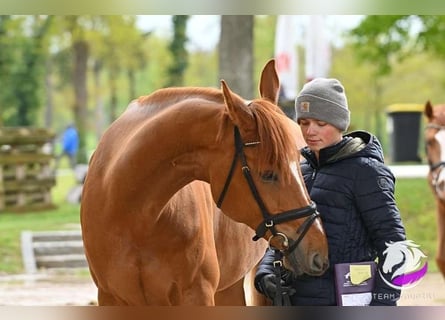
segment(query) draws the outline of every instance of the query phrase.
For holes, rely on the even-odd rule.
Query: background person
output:
[[[79,136],[77,130],[74,125],[70,124],[65,129],[61,136],[61,145],[62,149],[56,160],[56,167],[58,169],[61,158],[65,156],[68,157],[70,166],[73,171],[77,163],[77,154],[79,147]]]

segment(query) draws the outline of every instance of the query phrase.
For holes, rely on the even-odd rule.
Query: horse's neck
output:
[[[133,113],[145,110],[129,109],[114,127],[115,134],[119,133],[121,123],[132,131],[116,148],[115,153],[111,155],[114,159],[110,165],[108,171],[113,177],[113,181],[119,184],[132,184],[144,190],[140,197],[146,199],[157,199],[153,205],[163,206],[181,187],[194,180],[207,180],[206,168],[210,165],[206,161],[209,148],[214,148],[218,129],[217,119],[221,117],[222,107],[202,108],[186,105],[180,109],[170,106],[168,111],[160,112],[141,120]],[[127,197],[136,197],[135,191],[128,187]]]

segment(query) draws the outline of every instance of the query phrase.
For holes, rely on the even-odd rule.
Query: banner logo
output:
[[[392,242],[386,243],[387,248],[383,253],[386,257],[381,271],[379,269],[379,274],[386,284],[395,289],[410,288],[416,286],[426,274],[428,266],[427,263],[427,257],[419,248],[419,246],[409,239],[404,241]]]

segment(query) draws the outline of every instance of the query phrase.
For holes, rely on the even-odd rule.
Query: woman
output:
[[[316,203],[328,238],[330,267],[326,273],[319,277],[304,275],[295,277],[285,270],[282,283],[290,295],[291,305],[337,305],[335,289],[334,266],[340,263],[352,263],[378,260],[378,269],[382,267],[385,258],[383,253],[387,243],[405,240],[405,230],[394,197],[394,176],[384,163],[383,152],[380,144],[376,137],[366,131],[358,131],[343,135],[349,126],[350,114],[344,89],[341,83],[335,79],[317,78],[305,84],[296,101],[296,117],[302,131],[307,146],[301,150],[304,160],[301,165],[303,176],[312,200]],[[268,250],[260,264],[255,279],[255,284],[258,291],[273,299],[276,291],[276,282],[273,268],[274,254],[272,250]],[[370,305],[395,305],[400,296],[400,291],[389,286],[377,275]]]

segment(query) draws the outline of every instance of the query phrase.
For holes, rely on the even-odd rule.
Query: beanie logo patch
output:
[[[310,112],[310,102],[306,101],[304,101],[300,103],[300,110],[303,112]]]

